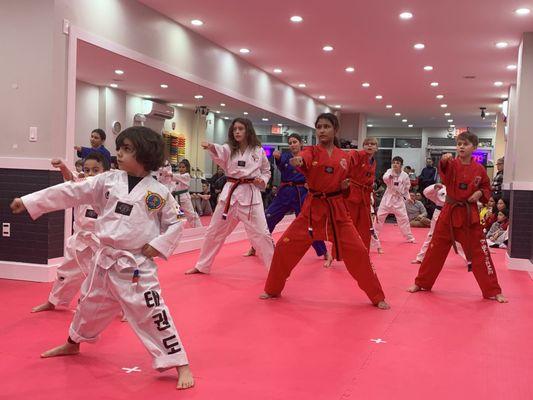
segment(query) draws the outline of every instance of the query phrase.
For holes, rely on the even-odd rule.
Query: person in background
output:
[[[509,221],[508,218],[509,213],[507,209],[503,209],[497,213],[497,218],[496,222],[492,225],[490,229],[486,235],[487,243],[489,247],[493,247],[506,248],[507,246]]]
[[[109,151],[105,148],[104,143],[106,139],[106,135],[104,130],[97,128],[99,129],[94,129],[91,133],[90,140],[91,148],[80,146],[74,146],[74,148],[77,152],[77,156],[83,159],[89,154],[94,151],[101,153],[105,157],[107,164],[105,169],[109,169],[111,162],[111,155]]]
[[[497,172],[492,181],[491,190],[492,190],[492,194],[494,198],[498,198],[502,196],[502,188],[504,173],[504,157],[502,157],[497,160],[496,164]]]
[[[409,197],[405,202],[405,204],[409,221],[411,227],[429,227],[431,223],[431,220],[427,218],[427,212],[422,202],[416,199],[417,194],[413,192],[410,192]]]
[[[210,203],[211,193],[209,185],[205,180],[202,184],[202,193],[195,193],[191,194],[191,196],[195,210],[199,216],[208,216],[212,215],[213,211]]]
[[[481,208],[479,213],[480,215],[480,222],[483,226],[485,223],[487,218],[488,218],[492,215],[494,207],[496,206],[496,202],[494,198],[495,197],[490,197],[487,203]]]
[[[221,166],[217,166],[217,172],[211,177],[209,181],[211,194],[210,203],[213,210],[215,209],[218,201],[218,198],[224,187],[227,179],[225,175],[224,171]]]
[[[277,185],[273,185],[270,190],[266,189],[268,190],[266,191],[263,199],[265,211],[267,209],[276,197],[278,192],[278,187]]]
[[[421,172],[418,178],[418,188],[419,192],[423,193],[424,189],[429,186],[435,184],[437,181],[437,169],[433,165],[433,161],[429,156],[426,160],[426,165]]]

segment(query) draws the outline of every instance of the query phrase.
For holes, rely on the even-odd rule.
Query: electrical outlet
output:
[[[10,223],[2,223],[2,236],[5,237],[10,237]]]
[[[29,130],[29,141],[32,142],[36,142],[37,140],[37,127],[30,127]]]

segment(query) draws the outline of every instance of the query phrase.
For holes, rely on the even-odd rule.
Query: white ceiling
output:
[[[400,120],[405,117],[417,127],[448,126],[443,112],[450,111],[457,126],[490,126],[492,118],[481,120],[479,107],[485,106],[489,112],[497,112],[501,97],[507,94],[508,86],[516,81],[516,71],[508,71],[506,65],[517,63],[518,47],[522,33],[533,30],[533,12],[526,16],[517,16],[513,10],[523,7],[533,8],[533,0],[337,0],[326,2],[319,0],[272,0],[264,1],[220,0],[184,1],[162,0],[137,0],[236,54],[244,46],[252,52],[241,57],[271,74],[274,68],[281,68],[284,72],[276,76],[290,85],[305,83],[306,87],[299,90],[315,98],[322,94],[327,96],[326,103],[331,106],[341,103],[343,111],[368,113],[369,122],[377,126],[406,126]],[[415,14],[411,20],[401,20],[398,14],[407,10]],[[301,15],[305,20],[298,24],[288,21],[291,15]],[[494,44],[500,41],[509,42],[507,49],[497,49]],[[190,25],[191,19],[202,19],[205,24],[199,27]],[[413,45],[420,42],[427,46],[423,51],[414,50]],[[321,48],[329,43],[335,49],[327,54]],[[343,70],[348,66],[355,66],[355,72],[349,74]],[[503,87],[494,87],[495,80],[504,82]],[[435,69],[429,72],[422,70],[427,64]],[[370,88],[362,88],[361,82],[370,82]],[[429,86],[432,81],[440,82],[437,88]],[[436,94],[444,94],[444,100],[436,100]],[[401,118],[393,117],[395,112],[403,113]],[[383,100],[376,100],[375,95],[383,95]],[[393,104],[393,109],[386,109],[385,104]],[[443,103],[448,105],[446,110],[439,106]],[[467,75],[476,79],[464,79]]]

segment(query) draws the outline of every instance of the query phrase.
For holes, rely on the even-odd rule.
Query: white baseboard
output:
[[[0,279],[8,279],[39,282],[52,282],[56,276],[56,268],[63,261],[63,257],[48,260],[48,264],[41,264],[23,263],[7,261],[0,261]],[[173,254],[177,254],[200,249],[205,238],[205,231],[208,227],[194,228],[186,229],[180,242]],[[230,243],[247,239],[247,236],[243,224],[239,223],[233,232],[226,238],[225,243]],[[294,219],[294,215],[287,215],[275,228],[274,233],[284,231]]]
[[[530,260],[526,259],[512,258],[506,252],[506,264],[508,269],[511,270],[526,271],[530,273],[531,276],[533,273],[533,264]],[[532,278],[533,280],[533,275]]]

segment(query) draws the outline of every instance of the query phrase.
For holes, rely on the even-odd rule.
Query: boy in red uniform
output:
[[[370,250],[371,234],[372,223],[371,218],[371,196],[373,191],[373,187],[376,168],[376,163],[374,156],[378,149],[378,144],[376,138],[366,138],[363,143],[363,150],[355,150],[350,153],[350,166],[349,170],[350,186],[350,192],[348,197],[345,201],[352,220],[368,251]]]
[[[289,162],[305,175],[309,188],[309,192],[306,198],[301,212],[277,242],[264,293],[260,297],[264,299],[276,297],[280,295],[291,272],[309,248],[314,240],[327,240],[333,242],[334,256],[339,260],[343,259],[349,272],[374,305],[381,309],[389,309],[379,281],[371,265],[368,253],[351,220],[343,198],[342,184],[348,177],[348,155],[336,146],[336,134],[340,128],[337,117],[330,113],[320,114],[315,124],[319,145],[306,147],[299,155],[292,158]],[[346,183],[344,189],[349,188]]]
[[[457,158],[453,158],[452,154],[448,153],[442,156],[439,167],[439,174],[443,183],[447,189],[446,202],[438,220],[433,237],[415,280],[415,284],[407,290],[412,293],[422,290],[430,290],[441,271],[451,246],[455,246],[455,241],[460,242],[472,267],[472,271],[481,289],[483,297],[503,303],[507,302],[498,283],[497,276],[479,220],[477,201],[481,199],[481,202],[486,203],[491,195],[490,182],[485,169],[472,158],[473,151],[477,148],[478,142],[477,135],[467,131],[457,135]]]

